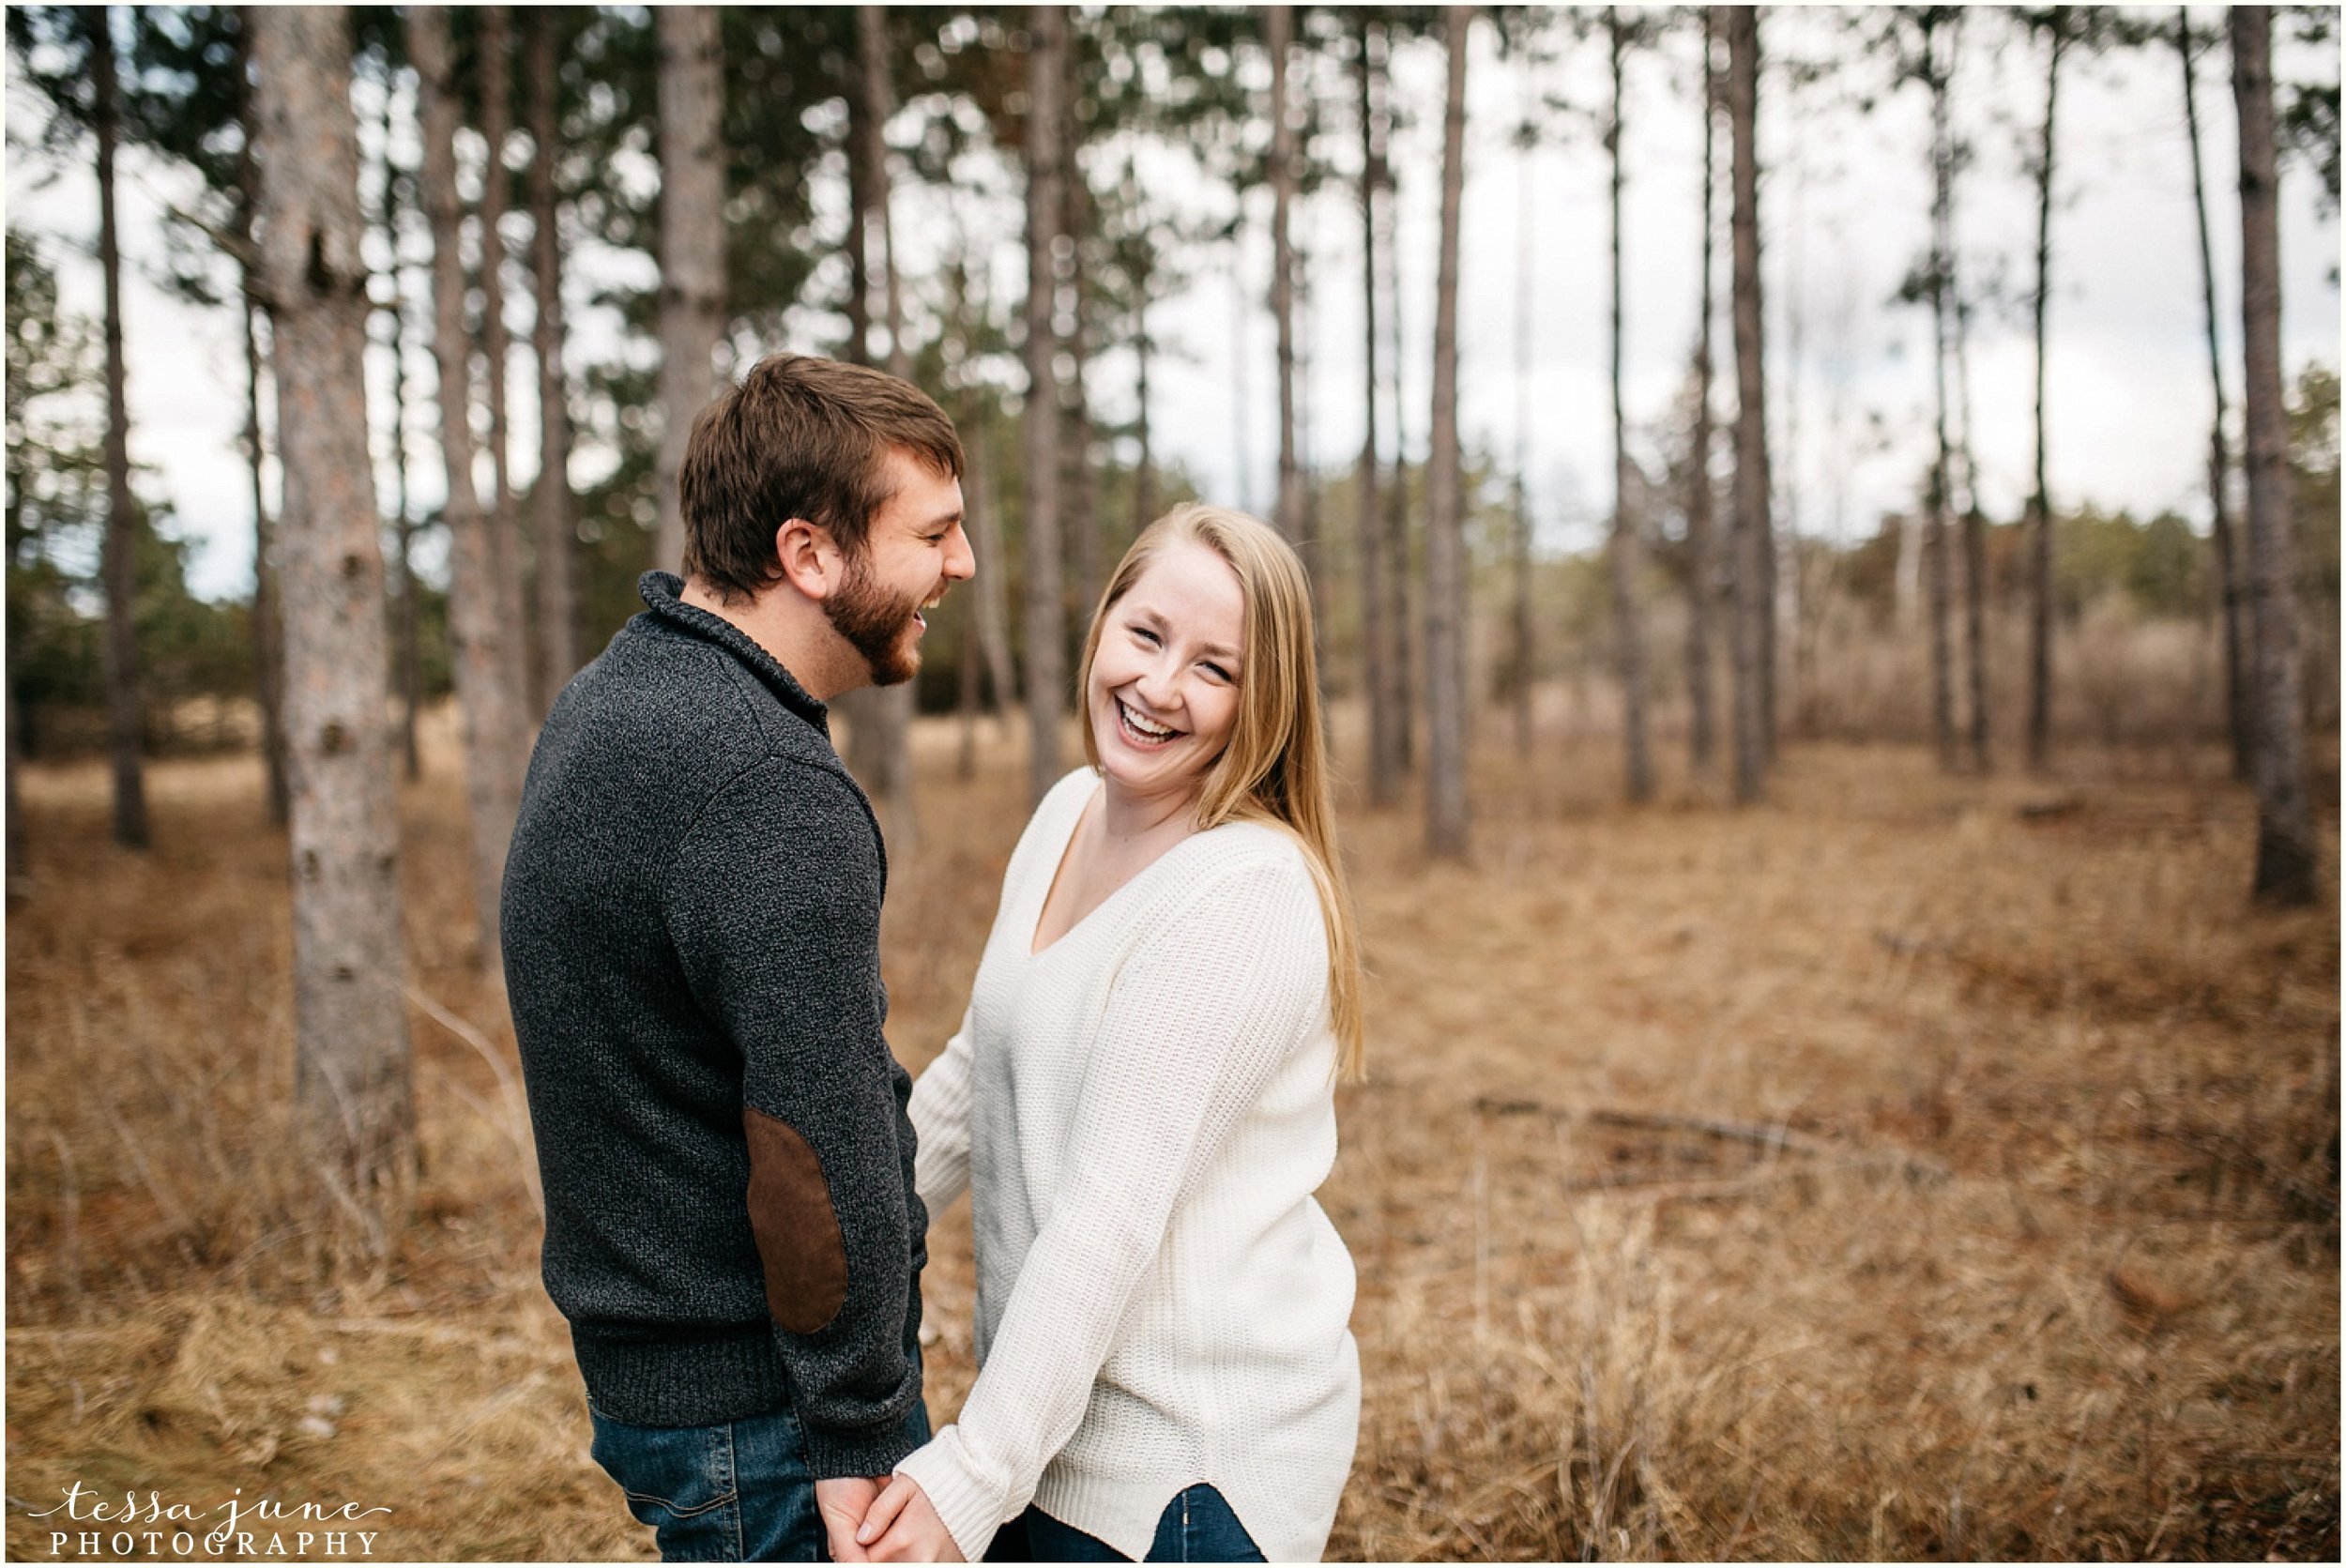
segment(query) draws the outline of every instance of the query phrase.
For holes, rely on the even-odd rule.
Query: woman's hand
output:
[[[966,1560],[921,1486],[908,1474],[897,1473],[869,1507],[854,1542],[874,1561],[910,1562],[958,1562]]]

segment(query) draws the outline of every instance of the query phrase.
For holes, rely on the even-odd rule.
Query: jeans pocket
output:
[[[614,1421],[595,1414],[592,1455],[620,1487],[632,1515],[656,1531],[664,1560],[731,1560],[741,1556],[738,1486],[730,1425],[672,1428],[640,1426]]]

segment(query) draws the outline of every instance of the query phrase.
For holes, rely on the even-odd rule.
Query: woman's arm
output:
[[[932,1221],[969,1186],[970,1139],[968,1121],[970,1080],[969,1016],[966,1011],[962,1024],[939,1056],[917,1078],[907,1110],[917,1136],[915,1178],[917,1191]]]
[[[1175,1205],[1296,1048],[1322,1024],[1326,1004],[1326,947],[1319,905],[1308,875],[1291,854],[1268,854],[1213,875],[1141,937],[1115,982],[1086,1071],[1050,1214],[1027,1255],[984,1367],[956,1423],[901,1464],[893,1492],[911,1477],[968,1559],[981,1557],[998,1525],[1027,1505],[1046,1464],[1075,1433],[1135,1288],[1160,1249]]]

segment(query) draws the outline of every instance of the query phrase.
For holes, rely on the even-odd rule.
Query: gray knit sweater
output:
[[[502,950],[547,1200],[543,1280],[569,1323],[591,1405],[604,1416],[641,1425],[699,1425],[794,1407],[815,1478],[885,1475],[904,1454],[903,1419],[921,1392],[916,1347],[926,1214],[914,1190],[908,1080],[886,1044],[877,937],[886,866],[877,823],[830,742],[825,708],[756,644],[722,618],[679,601],[678,578],[655,571],[638,585],[647,606],[561,693],[536,744],[505,874]]]

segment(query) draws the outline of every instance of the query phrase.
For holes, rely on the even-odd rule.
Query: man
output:
[[[763,360],[696,419],[679,476],[685,579],[651,571],[638,585],[647,606],[560,694],[536,744],[506,872],[502,905],[506,972],[544,1181],[544,1284],[570,1322],[595,1428],[593,1452],[670,1560],[855,1557],[854,1530],[880,1480],[928,1436],[917,1341],[926,1216],[914,1190],[908,1078],[888,1051],[877,940],[886,860],[876,819],[830,743],[825,701],[850,688],[906,681],[919,668],[926,609],[974,569],[962,524],[961,449],[951,422],[924,394],[878,371],[781,355]]]

